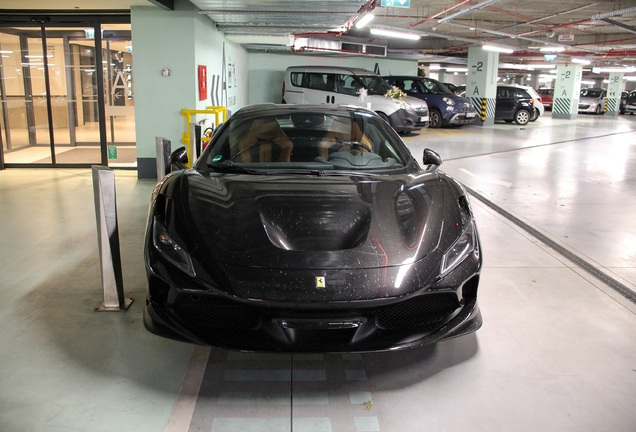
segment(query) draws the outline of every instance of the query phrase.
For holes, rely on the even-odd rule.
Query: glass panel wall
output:
[[[133,57],[130,24],[123,25],[102,25],[102,47],[104,70],[105,107],[109,153],[108,165],[112,167],[119,167],[136,166],[136,148],[133,83]],[[116,158],[111,157],[116,153]]]
[[[5,164],[93,165],[103,163],[102,155],[107,153],[109,167],[136,167],[136,157],[133,81],[133,61],[130,24],[110,24],[101,27],[102,42],[101,47],[103,82],[98,82],[96,46],[94,36],[94,29],[83,27],[36,26],[32,27],[0,27],[0,142]],[[100,113],[102,109],[105,117],[105,136],[100,138]],[[99,107],[98,96],[103,91],[105,106]]]

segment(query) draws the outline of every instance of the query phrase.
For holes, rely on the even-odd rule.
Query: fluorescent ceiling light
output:
[[[467,72],[468,70],[467,68],[455,67],[448,67],[447,66],[446,71],[451,72]]]
[[[573,58],[571,61],[574,63],[582,64],[587,65],[591,64],[591,61],[585,59]]]
[[[540,48],[540,51],[545,52],[561,52],[565,51],[565,48],[563,47],[558,47],[555,46],[551,47],[544,47]]]
[[[486,50],[491,51],[506,53],[512,53],[515,51],[511,48],[491,45],[484,45],[483,44],[482,49]]]
[[[636,81],[636,76],[626,76],[628,77],[623,77],[623,80],[630,81]]]
[[[594,73],[611,72],[635,72],[636,68],[632,67],[603,67],[601,68],[594,68],[593,73],[595,69],[597,71]]]
[[[355,23],[356,28],[361,28],[367,25],[370,21],[374,19],[374,15],[372,13],[368,13],[366,14],[361,16],[357,19],[356,24]]]
[[[591,85],[595,85],[597,83],[594,81],[588,81],[585,80],[581,81],[581,84]]]
[[[389,30],[381,29],[375,29],[373,28],[370,30],[371,34],[375,35],[391,37],[407,39],[414,40],[419,40],[420,36],[416,34]]]
[[[10,54],[14,52],[11,50],[0,50],[0,54]]]

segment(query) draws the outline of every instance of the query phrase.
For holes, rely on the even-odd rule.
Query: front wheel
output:
[[[522,110],[517,111],[514,117],[514,120],[517,125],[526,125],[530,120],[531,116],[529,111],[525,109],[520,109]]]
[[[603,113],[603,109],[600,104],[598,105],[597,106],[595,110],[595,114],[598,115],[604,114]]]
[[[430,110],[429,115],[429,121],[430,119],[429,127],[434,128],[438,128],[442,126],[442,117],[440,112],[436,110]]]

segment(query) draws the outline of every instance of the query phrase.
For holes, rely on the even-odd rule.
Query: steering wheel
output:
[[[367,144],[361,142],[355,141],[338,141],[333,147],[335,151],[339,151],[340,149],[346,145],[352,146],[351,147],[352,151],[354,149],[359,150],[358,147],[360,147],[364,148],[369,152],[373,153],[373,149]]]

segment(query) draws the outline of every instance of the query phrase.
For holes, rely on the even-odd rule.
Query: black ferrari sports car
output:
[[[185,169],[186,149],[175,150],[170,161],[179,168],[162,179],[153,191],[145,242],[145,263],[149,282],[143,322],[149,331],[168,338],[231,349],[257,351],[352,352],[391,350],[417,346],[474,332],[482,325],[477,296],[482,260],[480,244],[468,197],[461,184],[437,169],[442,160],[435,151],[424,149],[422,169],[392,127],[371,110],[353,106],[264,104],[242,108],[214,132],[213,139],[191,169]]]

